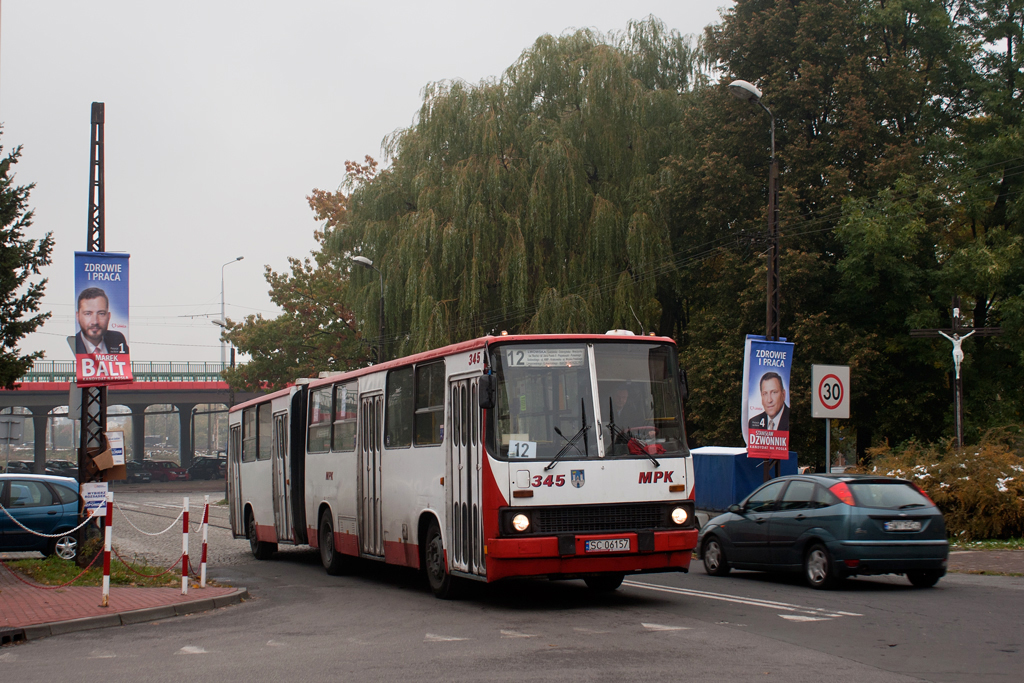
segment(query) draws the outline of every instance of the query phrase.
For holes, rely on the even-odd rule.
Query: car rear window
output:
[[[879,508],[898,509],[916,507],[930,507],[931,505],[927,498],[907,483],[895,481],[891,482],[852,482],[847,482],[858,506]]]

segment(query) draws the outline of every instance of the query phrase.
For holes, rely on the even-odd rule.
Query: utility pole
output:
[[[87,230],[87,251],[105,252],[104,152],[104,120],[105,108],[103,102],[93,102],[91,113],[91,145],[89,190],[90,194]],[[88,455],[89,448],[100,451],[104,448],[107,407],[107,391],[105,387],[82,387],[81,428],[78,456],[78,479],[80,485],[98,478],[94,475],[91,479],[86,473],[91,460]],[[79,524],[85,519],[84,497],[79,496]],[[79,534],[78,547],[80,551],[84,548],[87,527],[83,527]],[[84,558],[83,553],[79,551],[78,558]]]
[[[962,344],[965,339],[973,335],[982,336],[997,336],[1002,334],[1002,329],[998,327],[967,328],[962,325],[962,319],[960,313],[960,300],[959,296],[954,295],[952,299],[951,328],[943,329],[912,329],[909,334],[913,337],[944,337],[953,344],[952,352],[954,364],[954,395],[955,427],[958,449],[963,449],[964,414],[963,409],[963,388],[961,366],[964,355],[962,349]]]

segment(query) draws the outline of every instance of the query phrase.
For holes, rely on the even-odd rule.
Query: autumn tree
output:
[[[53,245],[52,233],[47,233],[40,239],[28,239],[25,232],[32,226],[33,212],[28,207],[29,195],[35,184],[17,185],[11,167],[19,161],[22,149],[19,145],[0,161],[0,386],[8,390],[16,389],[18,379],[26,374],[34,360],[44,357],[42,351],[23,353],[18,346],[20,340],[37,329],[50,317],[50,313],[38,313],[47,282],[45,278],[33,281],[32,277],[40,275],[41,268],[50,264]]]

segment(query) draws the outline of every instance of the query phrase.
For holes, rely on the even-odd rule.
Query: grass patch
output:
[[[81,571],[73,561],[62,560],[54,555],[43,559],[7,560],[7,565],[41,584],[48,585],[62,585],[75,578]],[[113,586],[150,587],[181,587],[181,573],[178,567],[160,578],[146,578],[132,572],[120,561],[112,556],[110,583]],[[102,586],[102,559],[72,585],[77,586]],[[153,567],[142,564],[137,564],[132,567],[139,573],[153,575],[163,572],[167,567]]]
[[[1009,539],[990,539],[974,541],[957,541],[952,544],[951,549],[956,550],[1024,550],[1024,538],[1011,538]]]

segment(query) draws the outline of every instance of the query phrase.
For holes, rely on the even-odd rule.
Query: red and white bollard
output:
[[[209,494],[204,497],[204,510],[202,528],[202,545],[200,575],[200,588],[206,588],[207,554],[208,530],[209,506]]]
[[[188,577],[189,571],[188,548],[189,520],[189,498],[184,496],[183,503],[183,516],[182,565],[182,594],[186,595],[188,591]]]
[[[106,506],[104,522],[104,550],[103,569],[102,592],[101,607],[109,607],[110,572],[111,560],[112,526],[113,493],[108,491],[106,495]]]

